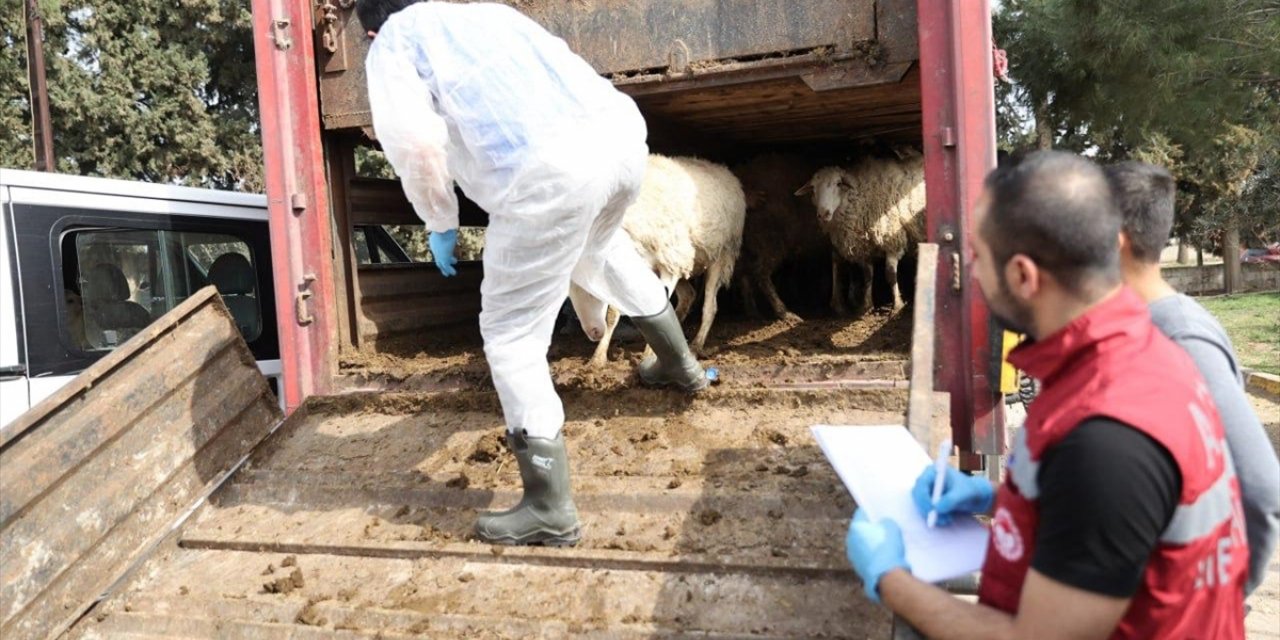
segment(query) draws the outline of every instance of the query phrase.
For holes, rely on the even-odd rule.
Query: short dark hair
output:
[[[1129,240],[1131,251],[1136,259],[1149,263],[1158,263],[1163,249],[1168,242],[1173,225],[1175,212],[1176,182],[1169,170],[1159,166],[1137,161],[1125,161],[1108,166],[1104,170],[1122,219],[1122,228]]]
[[[393,14],[422,0],[358,0],[356,6],[356,14],[363,28],[367,31],[378,32],[389,17]]]
[[[1085,298],[1098,291],[1099,286],[1112,287],[1120,281],[1118,249],[1119,215],[1104,174],[1093,162],[1074,154],[1056,151],[1041,151],[1027,155],[1018,162],[993,170],[986,178],[985,185],[989,195],[989,211],[980,232],[991,247],[998,271],[1017,253],[1028,256],[1074,294]]]

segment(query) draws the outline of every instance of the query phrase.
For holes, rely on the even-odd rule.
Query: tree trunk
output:
[[[1198,267],[1204,267],[1204,251],[1202,247],[1196,246],[1196,261]]]
[[[1243,290],[1243,284],[1240,261],[1240,244],[1239,221],[1236,216],[1232,216],[1229,220],[1224,236],[1223,245],[1224,277],[1225,292],[1229,295]]]
[[[1184,265],[1189,264],[1191,258],[1190,253],[1191,247],[1185,239],[1180,238],[1178,241],[1177,262],[1180,265]]]
[[[1037,149],[1042,150],[1052,149],[1053,145],[1053,130],[1049,119],[1048,110],[1048,106],[1046,101],[1038,101],[1034,108]]]

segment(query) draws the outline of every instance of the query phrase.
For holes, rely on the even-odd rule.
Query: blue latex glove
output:
[[[457,228],[441,233],[433,232],[429,233],[429,246],[435,263],[442,274],[447,277],[455,276],[457,272],[455,267],[457,260],[454,254],[457,238]]]
[[[932,493],[936,471],[934,465],[929,465],[916,481],[912,491],[913,500],[919,512],[926,517],[929,511],[936,508],[937,512],[937,526],[944,526],[951,523],[953,515],[969,515],[986,513],[992,508],[994,497],[994,486],[984,477],[969,476],[950,466],[946,469],[942,493],[936,506],[932,504]]]
[[[868,597],[875,602],[880,603],[878,584],[882,576],[889,571],[897,568],[910,569],[906,561],[903,536],[898,524],[891,519],[884,519],[873,523],[862,510],[858,508],[852,520],[846,539],[846,550],[849,561],[862,580]]]

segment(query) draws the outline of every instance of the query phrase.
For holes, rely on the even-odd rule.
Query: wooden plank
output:
[[[21,496],[7,504],[7,519],[0,531],[0,636],[7,638],[39,638],[59,635],[161,537],[280,421],[280,410],[246,345],[212,286],[204,289],[92,367],[57,394],[21,418],[0,447],[0,471],[29,470],[43,485],[6,474],[6,495],[11,484],[22,489]],[[35,468],[48,463],[53,472]]]
[[[183,384],[166,402],[158,403],[131,420],[128,430],[107,446],[84,457],[76,468],[58,478],[55,488],[43,494],[35,505],[72,505],[77,512],[74,521],[67,521],[63,509],[33,508],[7,525],[0,536],[0,557],[24,559],[0,565],[0,599],[11,608],[0,613],[10,615],[28,603],[23,596],[36,581],[50,581],[73,564],[103,537],[106,531],[139,507],[155,489],[152,483],[138,482],[136,475],[162,479],[206,444],[219,430],[254,403],[262,395],[249,371],[228,357],[202,367],[203,376],[228,378],[216,386],[192,379]]]
[[[157,362],[154,369],[138,371],[138,375],[113,375],[103,378],[93,389],[92,403],[87,394],[81,394],[63,406],[58,416],[60,426],[39,438],[22,438],[12,443],[4,452],[5,464],[0,465],[0,486],[5,487],[0,499],[0,526],[7,525],[45,492],[55,489],[59,481],[68,477],[95,454],[133,427],[140,415],[226,352],[201,349],[174,353],[175,357]],[[227,345],[237,330],[213,313],[195,317],[153,343],[159,349],[175,343],[200,341],[209,344]],[[103,411],[104,402],[111,410]]]
[[[923,243],[919,245],[913,315],[910,385],[907,414],[907,425],[912,435],[928,449],[932,420],[936,335],[935,327],[937,298],[937,283],[939,248],[937,244]]]
[[[477,318],[480,311],[479,285],[484,273],[480,263],[464,263],[458,265],[458,277],[444,278],[432,264],[369,266],[362,267],[358,273],[361,297],[359,304],[359,330],[363,340],[405,333],[431,327],[452,324]]]
[[[422,220],[416,215],[411,204],[407,199],[398,181],[372,178],[353,178],[348,182],[350,210],[348,218],[351,225],[377,224],[382,225],[423,225]],[[461,226],[487,227],[488,215],[458,190],[459,220]]]

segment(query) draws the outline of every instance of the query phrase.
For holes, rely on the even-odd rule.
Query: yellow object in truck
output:
[[[1008,362],[1009,352],[1020,343],[1024,336],[1006,330],[1002,332],[1001,365],[1000,372],[999,389],[1002,394],[1010,394],[1015,393],[1019,390],[1018,379],[1018,370]]]

